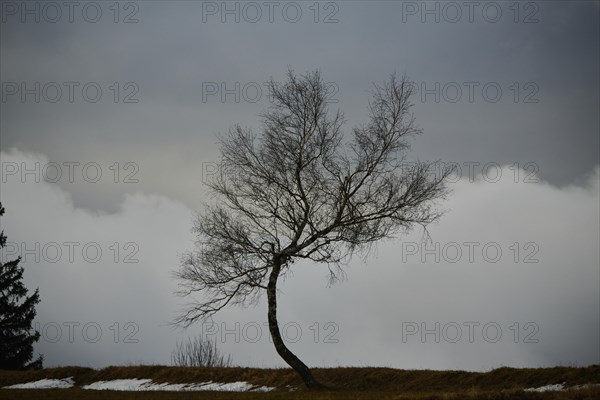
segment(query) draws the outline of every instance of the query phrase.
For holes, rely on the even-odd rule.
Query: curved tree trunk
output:
[[[277,352],[283,359],[289,365],[300,375],[305,384],[309,388],[321,388],[322,386],[313,376],[309,368],[296,356],[287,348],[281,336],[276,315],[277,310],[276,285],[281,268],[281,264],[275,261],[270,275],[267,288],[268,306],[268,320],[270,333]]]

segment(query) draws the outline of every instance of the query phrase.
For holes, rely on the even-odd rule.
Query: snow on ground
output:
[[[82,389],[99,390],[107,390],[130,391],[139,391],[142,385],[151,383],[151,379],[120,379],[116,380],[106,381],[101,381],[93,383],[92,384],[83,386]]]
[[[528,388],[524,389],[524,391],[533,392],[540,392],[557,391],[561,391],[565,390],[564,383],[560,384],[552,384],[536,388]]]
[[[265,392],[273,390],[273,388],[262,386],[255,386],[243,381],[228,383],[215,383],[211,382],[199,383],[176,384],[162,383],[155,383],[150,379],[117,379],[119,380],[101,381],[83,386],[82,389],[95,390],[136,391],[222,391],[243,392],[248,391],[261,392]],[[48,389],[57,388],[64,389],[74,387],[74,382],[72,377],[62,379],[45,379],[37,381],[14,385],[5,387],[7,389]]]
[[[534,392],[539,392],[558,391],[562,391],[567,390],[564,382],[561,384],[552,384],[536,388],[527,388],[523,391]],[[571,390],[576,390],[600,386],[600,384],[586,384],[582,385],[578,385],[572,386],[567,389]]]
[[[44,379],[32,382],[25,383],[8,386],[4,387],[6,389],[52,389],[56,388],[59,389],[63,389],[70,388],[74,386],[74,382],[72,377],[61,379]]]
[[[243,381],[228,383],[215,383],[211,382],[199,383],[174,384],[164,383],[155,383],[150,379],[117,379],[119,380],[101,381],[83,386],[82,389],[93,390],[136,391],[220,391],[243,392],[249,391],[258,392],[267,392],[273,390],[273,388],[264,386],[255,386]],[[44,379],[36,381],[3,387],[7,389],[66,389],[74,386],[74,382],[72,377],[61,379]],[[551,384],[536,388],[527,388],[523,391],[532,392],[562,391],[566,390],[565,383],[560,384]],[[578,389],[596,386],[600,386],[600,384],[575,385],[570,389]]]
[[[216,383],[210,382],[194,384],[179,384],[155,383],[148,379],[118,379],[120,380],[102,381],[96,382],[82,387],[82,389],[95,390],[135,391],[233,391],[237,392],[252,391],[257,391],[264,392],[273,390],[273,388],[262,386],[255,386],[243,381],[230,383]]]

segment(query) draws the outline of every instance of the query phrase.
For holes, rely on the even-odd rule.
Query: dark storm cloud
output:
[[[258,127],[257,114],[268,105],[266,89],[262,84],[272,76],[280,80],[288,66],[300,72],[319,67],[325,79],[334,85],[335,96],[351,124],[363,122],[370,82],[382,82],[391,72],[406,73],[425,92],[415,95],[415,113],[426,134],[416,143],[416,157],[458,162],[537,163],[542,178],[561,186],[582,177],[598,163],[598,37],[597,6],[591,2],[537,2],[534,7],[509,8],[508,3],[480,3],[472,12],[462,5],[460,19],[444,2],[419,3],[415,12],[413,2],[339,2],[335,8],[309,9],[308,3],[296,3],[303,13],[298,22],[291,24],[294,8],[279,6],[272,10],[273,23],[269,22],[269,8],[258,3],[262,18],[251,24],[258,14],[243,3],[203,3],[157,1],[139,4],[139,9],[120,10],[120,21],[132,12],[138,23],[113,23],[114,13],[104,4],[102,18],[96,23],[89,23],[75,11],[73,24],[65,16],[56,23],[32,23],[32,16],[23,24],[18,16],[9,15],[2,25],[2,82],[78,82],[73,103],[66,102],[67,92],[56,105],[43,100],[34,104],[30,95],[22,104],[17,93],[2,104],[2,146],[44,152],[53,160],[95,160],[98,147],[106,159],[139,159],[142,154],[164,166],[182,159],[187,167],[174,173],[183,178],[192,178],[215,147],[215,135],[235,123]],[[81,206],[114,211],[114,203],[125,191],[122,187],[104,187],[96,200],[77,184],[67,187]],[[166,181],[155,178],[155,165],[147,164],[140,170],[149,172],[137,187],[173,196],[191,205],[197,191],[173,193]],[[80,91],[89,82],[97,83],[104,92],[100,102],[89,104]],[[221,83],[227,91],[239,83],[239,104],[231,93],[221,102]],[[221,10],[239,8],[239,15],[225,13],[226,24],[221,22]],[[113,102],[115,81],[119,90],[119,102]],[[207,93],[207,84],[219,87],[216,94]],[[438,7],[440,15],[420,13]],[[503,91],[497,102],[494,98],[497,88]],[[138,103],[123,103],[127,95]],[[327,16],[336,23],[323,23]],[[163,151],[167,145],[173,154]],[[257,96],[256,87],[264,90]]]

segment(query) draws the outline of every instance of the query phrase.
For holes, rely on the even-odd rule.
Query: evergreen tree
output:
[[[4,263],[0,262],[0,369],[20,370],[25,369],[38,369],[42,368],[43,357],[41,356],[32,362],[33,352],[33,343],[39,340],[40,333],[31,329],[32,322],[36,314],[35,305],[40,301],[38,288],[32,296],[27,297],[27,290],[22,282],[23,268],[18,266],[21,259],[20,257],[15,260]],[[0,231],[0,248],[5,247],[6,239],[3,231]],[[0,216],[4,215],[4,209],[0,202]]]

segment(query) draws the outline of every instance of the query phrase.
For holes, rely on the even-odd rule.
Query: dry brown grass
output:
[[[542,399],[569,400],[600,399],[600,387],[544,393],[524,392],[523,388],[536,387],[564,382],[567,387],[591,383],[600,384],[600,365],[582,368],[563,367],[530,369],[501,368],[485,373],[457,371],[403,370],[387,368],[337,368],[315,369],[313,374],[331,390],[315,392],[306,390],[294,371],[289,369],[225,368],[200,368],[153,366],[111,367],[100,370],[77,367],[52,368],[39,371],[0,371],[0,387],[47,378],[64,378],[72,376],[78,386],[102,380],[148,378],[158,382],[181,383],[245,381],[255,385],[275,387],[280,391],[265,393],[239,393],[195,392],[191,393],[86,391],[77,388],[62,390],[0,390],[0,399],[210,399],[284,399],[345,400],[349,399],[384,400],[493,400],[516,399],[529,400]],[[286,391],[288,386],[298,388],[295,392]]]
[[[363,392],[311,392],[307,391],[291,392],[256,393],[193,392],[131,392],[95,391],[76,389],[24,390],[12,390],[0,389],[0,399],[23,400],[66,400],[70,399],[85,400],[144,400],[148,399],[167,400],[201,400],[205,399],[226,400],[382,400],[543,400],[595,400],[600,399],[600,389],[595,388],[572,391],[536,393],[517,391],[494,392],[490,391],[482,392],[469,391],[446,393],[400,393],[371,391]]]

